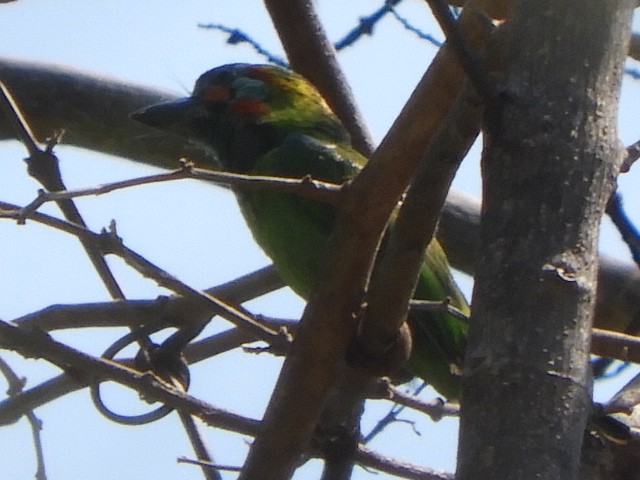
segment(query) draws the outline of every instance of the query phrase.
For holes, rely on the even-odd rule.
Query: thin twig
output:
[[[198,460],[204,462],[212,463],[212,459],[201,435],[193,418],[190,414],[178,410],[178,414]],[[201,469],[206,480],[222,480],[222,477],[216,469],[201,463]]]
[[[469,315],[452,305],[449,298],[442,301],[414,300],[416,299],[410,301],[410,307],[412,311],[430,311],[440,313],[448,313],[452,315],[463,322],[468,323],[469,319]]]
[[[110,380],[133,389],[148,398],[152,398],[169,406],[187,412],[200,418],[209,425],[249,435],[256,435],[259,422],[215,407],[174,388],[154,375],[142,373],[115,362],[92,356],[52,339],[48,334],[35,330],[27,331],[0,320],[0,347],[14,351],[26,358],[42,358],[65,370],[72,369],[76,380],[86,384],[97,381]]]
[[[594,328],[592,334],[592,353],[596,355],[617,359],[626,362],[640,363],[640,337],[596,328]]]
[[[186,457],[180,457],[176,458],[178,463],[182,463],[194,465],[204,466],[215,469],[220,471],[241,472],[242,467],[227,465],[222,465],[211,462],[204,461],[200,460],[190,459]]]
[[[81,389],[85,386],[78,383],[72,376],[63,374],[46,381],[29,389],[25,390],[14,396],[0,401],[0,426],[15,422],[18,418],[30,410],[35,409],[60,398],[65,395]],[[184,351],[184,356],[188,364],[191,365],[242,346],[247,343],[255,341],[255,337],[240,328],[233,328],[190,344]],[[295,331],[295,322],[286,323],[282,321],[273,324],[274,327],[285,325],[288,331]],[[128,366],[133,364],[133,358],[117,358],[119,363]]]
[[[429,415],[433,421],[439,421],[442,417],[449,416],[459,416],[459,405],[454,403],[447,403],[438,398],[434,400],[428,401],[423,400],[414,395],[409,395],[401,391],[396,387],[389,385],[388,390],[390,395],[389,400]]]
[[[396,422],[409,423],[413,428],[416,434],[421,435],[415,428],[415,422],[411,421],[399,420],[398,416],[405,408],[405,406],[397,403],[394,403],[388,413],[383,418],[379,420],[373,428],[363,439],[363,444],[368,444],[390,424]],[[390,398],[392,394],[389,382],[383,379],[378,384],[379,388],[381,385],[384,391],[383,395],[387,394]],[[427,386],[424,382],[415,390],[414,395],[418,395],[422,389],[423,389]],[[384,384],[388,386],[385,388]]]
[[[150,301],[138,301],[106,302],[83,305],[53,306],[14,320],[13,323],[24,328],[50,331],[58,329],[150,325],[155,325],[158,329],[173,326],[195,323],[211,317],[212,313],[209,309],[198,308],[198,303],[182,297],[162,298]],[[0,425],[11,423],[31,409],[34,409],[83,387],[68,376],[61,375],[0,402]],[[282,283],[274,269],[270,266],[218,286],[207,289],[206,292],[233,304],[239,304],[282,287]],[[188,345],[184,351],[185,360],[190,365],[239,347],[256,339],[244,329],[233,328]],[[260,322],[279,330],[285,328],[289,331],[295,331],[297,321],[288,321],[280,319],[268,319],[261,316]],[[118,361],[127,365],[132,364],[133,359],[118,359]]]
[[[32,410],[28,410],[25,414],[31,427],[32,434],[37,463],[37,470],[35,476],[36,480],[47,480],[42,441],[41,435],[42,423]],[[10,398],[17,396],[21,393],[25,384],[25,379],[18,377],[10,366],[0,356],[0,371],[7,381],[9,387],[7,393]]]
[[[5,117],[11,125],[18,139],[25,147],[30,155],[35,155],[41,152],[34,135],[9,91],[3,82],[0,81],[0,109]]]
[[[88,229],[35,211],[29,219],[49,226],[73,235],[85,241],[92,242],[100,251],[117,255],[140,274],[155,281],[158,285],[166,288],[182,296],[196,299],[209,306],[214,313],[222,316],[233,323],[249,330],[257,337],[269,343],[275,343],[280,349],[291,340],[282,332],[278,332],[266,327],[245,313],[204,292],[199,291],[187,285],[127,247],[124,244],[114,231],[98,234]],[[22,217],[22,209],[15,205],[0,201],[0,218],[12,218],[18,220]]]
[[[221,171],[216,171],[193,168],[191,164],[185,161],[182,168],[170,172],[146,176],[80,189],[56,191],[40,191],[38,196],[31,202],[23,208],[23,217],[27,217],[46,203],[87,196],[100,195],[123,189],[150,184],[167,182],[184,179],[191,179],[204,180],[219,184],[231,185],[243,188],[264,188],[276,191],[299,194],[301,196],[338,206],[341,196],[342,186],[332,183],[315,180],[309,176],[298,178],[290,178],[250,175]]]
[[[369,467],[391,475],[412,480],[454,480],[453,474],[404,462],[397,459],[382,455],[372,450],[365,446],[360,446],[356,455],[356,460],[359,465]]]
[[[57,157],[53,153],[53,147],[58,139],[54,137],[43,151],[39,146],[36,139],[14,100],[4,84],[0,81],[0,106],[5,116],[14,127],[17,137],[25,146],[30,155],[27,161],[29,174],[41,183],[47,190],[54,191],[65,190],[66,188],[62,180]],[[108,265],[100,253],[91,245],[80,240],[89,258],[112,298],[117,299],[123,299],[124,295]],[[77,208],[70,198],[56,202],[67,220],[82,226],[87,226]]]
[[[387,379],[383,378],[378,380],[376,385],[378,390],[374,394],[369,396],[369,398],[376,398],[387,399],[395,404],[386,416],[381,419],[373,429],[364,438],[363,443],[367,444],[389,424],[398,420],[397,415],[405,408],[410,408],[428,415],[435,422],[439,421],[446,416],[459,416],[459,405],[454,403],[446,403],[442,399],[438,398],[428,401],[420,399],[417,395],[427,386],[423,382],[417,390],[412,394],[407,394],[391,384]]]
[[[417,35],[419,39],[425,40],[429,42],[433,45],[437,47],[441,47],[443,43],[435,38],[433,35],[426,33],[422,31],[418,28],[414,26],[405,18],[400,15],[395,8],[391,8],[391,12],[396,20],[402,24],[405,29]]]

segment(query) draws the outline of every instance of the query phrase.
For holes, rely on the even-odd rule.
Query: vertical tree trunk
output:
[[[473,313],[464,373],[458,479],[574,479],[579,463],[581,442],[590,404],[589,339],[595,299],[598,226],[622,159],[616,129],[619,92],[634,0],[521,0],[516,8],[505,75],[505,83],[495,103],[487,106],[483,176],[484,194],[481,233],[481,250],[473,298]]]

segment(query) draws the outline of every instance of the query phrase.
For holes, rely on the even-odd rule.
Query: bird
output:
[[[366,165],[367,159],[352,146],[348,132],[315,87],[299,74],[281,66],[237,63],[217,67],[200,75],[189,97],[148,106],[131,114],[133,119],[149,126],[184,138],[210,153],[211,164],[198,166],[251,175],[294,178],[310,178],[339,185],[350,180]],[[309,298],[325,259],[324,254],[337,217],[337,206],[292,193],[265,189],[244,189],[237,187],[234,191],[243,216],[257,243],[271,259],[285,284],[305,300]],[[413,348],[405,368],[412,377],[421,378],[447,399],[459,399],[461,370],[466,342],[467,325],[458,317],[444,311],[411,312],[408,319]],[[414,294],[416,299],[448,302],[464,313],[469,314],[469,305],[452,277],[446,256],[437,240],[433,239],[428,246]]]

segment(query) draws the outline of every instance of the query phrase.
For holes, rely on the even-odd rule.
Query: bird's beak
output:
[[[135,120],[152,127],[167,131],[172,131],[179,134],[182,126],[183,127],[196,116],[200,108],[197,102],[191,97],[187,97],[146,107],[131,113],[130,117]]]

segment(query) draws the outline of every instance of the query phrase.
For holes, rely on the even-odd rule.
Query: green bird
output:
[[[269,65],[231,64],[212,69],[199,78],[190,97],[148,107],[132,114],[133,118],[150,126],[180,135],[212,152],[212,166],[238,173],[295,178],[310,176],[314,179],[339,184],[355,177],[367,160],[352,147],[349,134],[315,88],[301,76],[281,67]],[[256,241],[273,261],[284,282],[301,297],[308,298],[323,263],[328,239],[334,227],[337,212],[334,206],[293,194],[266,190],[235,188],[235,192],[244,217]],[[466,325],[446,312],[416,312],[410,314],[409,325],[412,333],[413,349],[407,367],[412,374],[422,378],[448,399],[459,397],[459,376],[466,339]],[[468,313],[468,305],[451,276],[446,256],[437,241],[433,240],[429,245],[414,297],[425,300],[451,300],[451,305]]]

